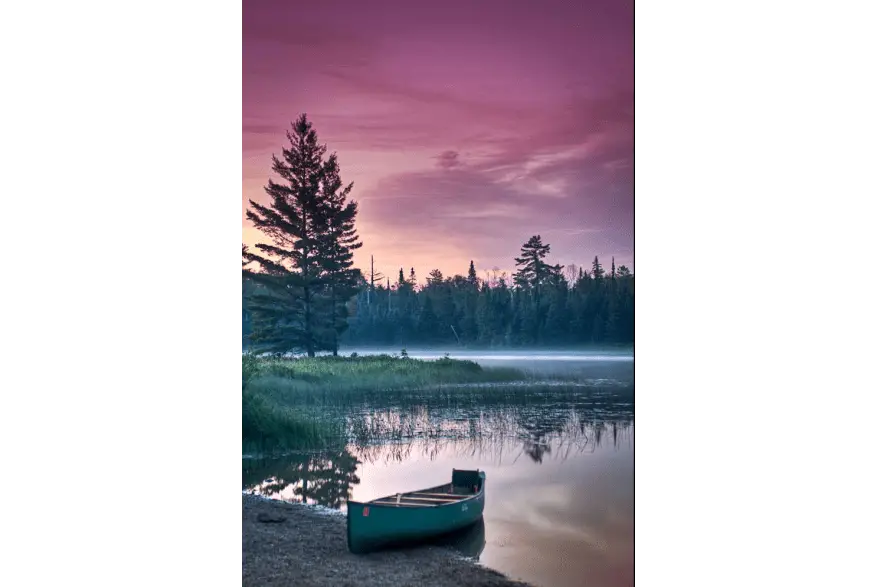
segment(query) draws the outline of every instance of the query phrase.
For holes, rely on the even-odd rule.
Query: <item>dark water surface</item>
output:
[[[325,506],[345,511],[348,498],[360,501],[449,482],[452,468],[482,469],[487,473],[484,523],[443,541],[486,566],[543,587],[624,586],[634,585],[634,443],[633,362],[613,358],[607,361],[554,359],[568,364],[565,373],[576,373],[578,386],[541,387],[498,403],[431,405],[429,397],[413,396],[402,405],[353,406],[344,409],[353,440],[345,448],[306,454],[291,454],[276,458],[243,458],[244,490],[281,499]]]

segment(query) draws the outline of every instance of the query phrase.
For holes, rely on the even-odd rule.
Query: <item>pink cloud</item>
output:
[[[446,273],[465,272],[469,259],[476,259],[482,268],[509,266],[522,241],[541,230],[560,262],[588,263],[595,253],[633,265],[633,38],[632,3],[609,0],[534,6],[531,2],[369,3],[328,1],[303,7],[279,1],[249,0],[244,6],[243,198],[265,201],[262,188],[270,174],[270,155],[284,145],[287,125],[301,112],[307,112],[330,151],[338,151],[344,179],[355,183],[353,197],[360,202],[361,259],[373,254],[388,267],[414,265],[422,276],[435,267]],[[258,238],[243,220],[245,241]]]

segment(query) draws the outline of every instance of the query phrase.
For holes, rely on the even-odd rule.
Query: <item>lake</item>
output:
[[[486,470],[486,504],[483,524],[450,539],[448,543],[485,566],[543,587],[624,586],[634,585],[634,411],[633,356],[615,353],[450,353],[452,358],[468,358],[485,366],[510,365],[545,376],[546,383],[515,391],[495,401],[436,401],[426,393],[414,393],[404,401],[338,407],[338,415],[348,421],[352,441],[347,446],[313,453],[290,454],[274,458],[243,458],[243,490],[285,500],[310,503],[343,510],[348,499],[359,501],[448,482],[452,468]],[[414,358],[439,358],[445,353],[408,352]]]

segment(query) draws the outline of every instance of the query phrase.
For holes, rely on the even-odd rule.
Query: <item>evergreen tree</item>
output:
[[[552,283],[561,277],[562,266],[558,265],[550,265],[543,260],[550,251],[550,245],[542,243],[540,235],[534,235],[521,247],[521,256],[514,259],[518,268],[514,276],[515,283],[520,288],[528,293],[521,325],[522,331],[528,344],[535,343],[539,338],[543,320],[543,304],[542,291],[547,283]]]
[[[443,283],[444,278],[440,270],[434,268],[429,274],[427,278],[427,282],[428,286],[430,285],[434,285]]]
[[[599,262],[598,256],[595,256],[592,265],[592,275],[594,279],[598,281],[604,277],[605,273],[602,266]]]
[[[361,247],[354,224],[358,209],[357,202],[346,200],[353,187],[353,183],[343,186],[336,154],[332,153],[324,167],[323,192],[324,204],[319,236],[320,252],[319,260],[324,274],[323,282],[328,291],[328,323],[325,330],[328,339],[324,346],[331,348],[333,355],[338,356],[338,338],[348,326],[346,304],[362,285],[362,273],[353,267],[353,251]]]
[[[559,276],[562,269],[561,265],[549,265],[543,260],[550,251],[550,245],[542,243],[540,235],[534,235],[521,247],[521,256],[514,259],[518,269],[514,276],[515,284],[523,288],[533,288],[537,289],[549,279]]]
[[[467,277],[468,282],[473,285],[477,284],[477,276],[474,264],[474,261],[470,260],[470,264]]]
[[[615,296],[610,296],[605,314],[605,324],[603,329],[605,342],[612,343],[617,342],[618,336],[619,319],[618,314],[618,304]]]
[[[553,272],[542,280],[538,288],[530,284],[509,286],[505,275],[472,284],[468,274],[445,278],[439,270],[431,270],[422,288],[411,288],[410,272],[398,288],[378,286],[373,293],[363,289],[351,305],[356,311],[344,341],[353,344],[407,345],[418,344],[456,344],[458,335],[461,343],[497,346],[545,345],[603,343],[632,343],[634,335],[634,277],[624,266],[616,266],[616,279],[606,279],[597,259],[596,270],[597,279],[580,267],[567,271]],[[370,294],[374,303],[366,303]],[[541,299],[537,304],[536,297],[540,291]]]
[[[440,326],[438,318],[434,311],[431,298],[427,296],[424,301],[418,319],[417,329],[421,340],[427,344],[435,342],[440,335]]]
[[[561,275],[556,282],[549,288],[549,300],[543,335],[543,342],[550,344],[562,344],[567,342],[567,337],[568,325],[570,321],[567,304],[568,288],[566,281]]]
[[[246,347],[251,331],[251,321],[248,309],[248,290],[249,280],[244,276],[242,283],[242,342],[244,347]],[[248,251],[248,247],[242,243],[242,269],[252,262],[246,258]]]
[[[246,267],[247,265],[251,263],[251,261],[247,258],[247,254],[249,250],[247,246],[243,244],[242,245],[242,267]]]
[[[326,146],[320,144],[310,121],[302,114],[287,132],[289,147],[282,148],[282,159],[272,155],[272,170],[282,181],[278,183],[270,178],[265,189],[271,204],[265,206],[250,200],[247,217],[273,244],[256,244],[259,254],[242,249],[242,255],[246,261],[259,263],[260,271],[243,269],[246,275],[261,287],[251,297],[249,307],[252,317],[252,342],[259,351],[280,352],[303,350],[310,356],[323,349],[337,350],[337,336],[326,336],[327,332],[338,333],[340,326],[337,319],[338,300],[349,295],[354,275],[350,262],[350,251],[357,246],[353,224],[356,214],[356,205],[345,201],[351,186],[342,189],[335,155],[324,161]]]

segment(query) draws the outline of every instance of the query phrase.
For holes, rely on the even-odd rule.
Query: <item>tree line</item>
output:
[[[525,346],[566,346],[596,344],[632,344],[634,339],[634,276],[623,266],[605,271],[596,256],[589,271],[573,267],[565,268],[548,265],[538,257],[532,256],[510,279],[503,275],[480,279],[472,261],[466,275],[443,276],[439,270],[431,270],[424,286],[417,286],[414,269],[406,278],[401,268],[395,283],[364,284],[351,303],[350,324],[342,339],[346,345],[406,346],[452,345],[504,347]],[[538,235],[528,241],[547,253],[549,245],[542,245]]]
[[[274,156],[272,169],[284,182],[267,181],[268,207],[251,201],[247,216],[272,244],[256,244],[257,253],[242,245],[244,345],[263,352],[338,352],[339,345],[415,345],[554,346],[592,344],[631,344],[634,339],[634,276],[625,266],[615,267],[614,258],[608,273],[595,256],[589,270],[548,263],[550,246],[535,234],[522,247],[510,280],[505,274],[481,280],[472,261],[466,275],[443,276],[438,269],[431,270],[424,285],[419,285],[413,267],[407,276],[401,268],[394,284],[371,271],[367,277],[353,265],[353,251],[363,246],[354,230],[358,204],[347,199],[354,185],[342,183],[337,157],[319,143],[311,122],[302,114],[287,133],[290,146],[282,149],[282,159]]]

